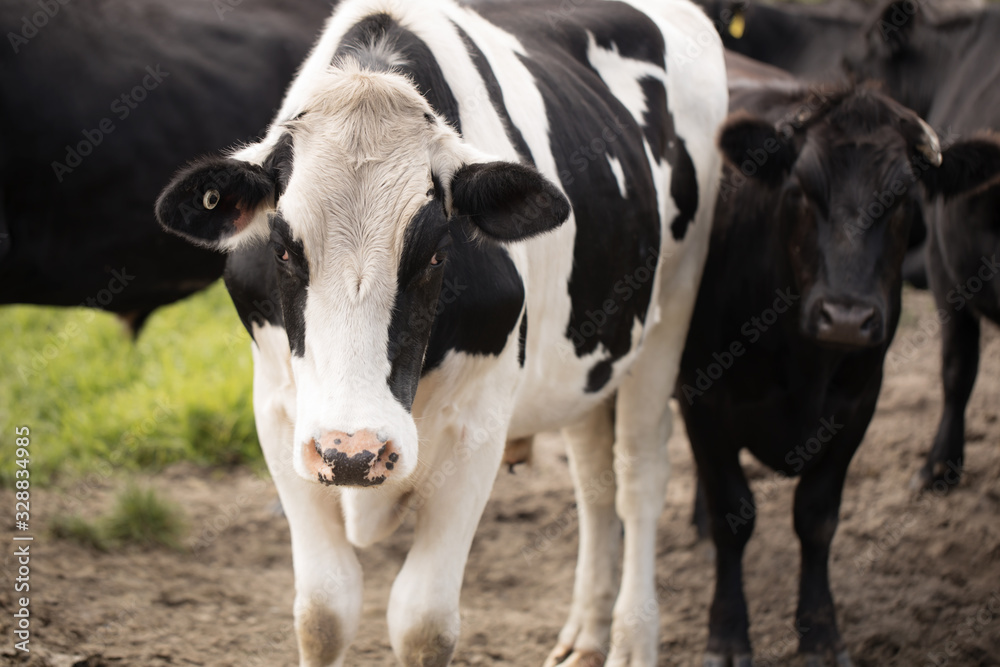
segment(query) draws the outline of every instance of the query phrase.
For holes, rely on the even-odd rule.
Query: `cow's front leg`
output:
[[[481,446],[461,438],[458,445],[447,449],[444,455],[428,462],[428,472],[414,492],[410,505],[416,511],[416,524],[413,544],[391,591],[388,615],[390,638],[397,660],[407,667],[443,667],[450,663],[460,632],[460,594],[465,566],[473,538],[493,484],[504,450],[503,432],[489,434]],[[467,429],[482,436],[483,430]]]
[[[291,376],[289,347],[284,329],[266,325],[254,331],[254,406],[258,436],[269,468],[290,526],[296,590],[294,608],[296,633],[301,667],[340,667],[358,626],[362,600],[362,571],[353,549],[346,539],[337,490],[301,479],[292,468],[294,401],[294,383]]]
[[[545,667],[598,667],[603,664],[608,645],[613,606],[617,589],[616,573],[621,541],[621,523],[615,511],[615,480],[613,468],[614,419],[612,403],[607,403],[597,408],[581,422],[563,430],[567,445],[579,516],[579,549],[572,605],[569,618],[559,635],[558,643],[546,661]]]

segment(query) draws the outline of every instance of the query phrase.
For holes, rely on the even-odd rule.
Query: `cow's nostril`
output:
[[[864,320],[861,326],[861,331],[866,334],[870,333],[875,329],[876,321],[876,315],[873,308],[868,316]]]

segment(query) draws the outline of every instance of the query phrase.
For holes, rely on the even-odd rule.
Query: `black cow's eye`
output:
[[[430,261],[430,265],[433,266],[437,266],[441,263],[442,259],[440,258],[439,253],[435,253],[432,257]]]
[[[279,244],[274,244],[275,255],[279,260],[284,261],[289,261],[289,255],[287,249],[283,246]]]

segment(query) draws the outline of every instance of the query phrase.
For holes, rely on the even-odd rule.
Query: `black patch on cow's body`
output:
[[[494,109],[500,117],[504,124],[508,138],[511,142],[524,162],[534,163],[533,156],[521,132],[513,122],[506,108],[502,89],[485,55],[473,41],[465,31],[453,23],[473,61],[484,83]]]
[[[648,76],[639,82],[646,98],[647,109],[644,119],[644,132],[653,154],[659,164],[664,158],[671,167],[670,193],[679,211],[670,225],[671,234],[675,241],[681,241],[685,238],[687,230],[697,212],[699,200],[699,191],[694,164],[687,150],[684,140],[677,134],[673,116],[667,105],[666,90],[662,81]]]
[[[305,311],[309,279],[309,267],[302,242],[294,240],[291,228],[278,212],[271,218],[271,239],[269,246],[272,261],[276,263],[276,286],[281,308],[284,325],[288,335],[291,352],[294,356],[303,357],[305,352]],[[287,251],[289,260],[278,259],[283,251]]]
[[[519,364],[523,369],[526,359],[526,349],[528,326],[528,316],[526,310],[522,317],[519,329],[519,352],[518,354]]]
[[[674,240],[679,241],[684,240],[688,228],[693,221],[698,209],[699,199],[699,191],[696,172],[693,162],[683,139],[677,137],[674,158],[670,163],[672,168],[670,190],[671,196],[678,208],[678,212],[671,224],[670,228]]]
[[[439,114],[443,116],[454,129],[461,133],[458,103],[428,45],[412,32],[403,27],[389,14],[379,13],[364,18],[354,25],[344,36],[334,56],[334,61],[350,56],[358,59],[362,66],[377,70],[389,69],[407,74],[413,81],[421,94]],[[370,48],[376,44],[387,46],[406,63],[395,66],[379,60],[377,55],[380,51]]]
[[[563,187],[573,206],[577,229],[569,291],[572,307],[566,333],[579,357],[590,355],[601,346],[608,352],[589,372],[585,390],[595,392],[605,387],[612,376],[612,364],[631,350],[634,321],[644,322],[650,303],[661,238],[661,227],[656,190],[643,143],[647,133],[651,136],[651,150],[666,155],[666,145],[675,138],[662,83],[658,99],[647,100],[648,114],[637,121],[602,81],[587,59],[588,31],[603,48],[616,49],[622,56],[664,66],[664,40],[653,22],[635,9],[619,3],[584,4],[564,13],[553,2],[544,22],[528,21],[529,3],[513,2],[475,8],[489,19],[517,35],[529,52],[523,60],[545,100],[552,149]],[[608,159],[618,159],[628,185],[628,199],[623,198]]]

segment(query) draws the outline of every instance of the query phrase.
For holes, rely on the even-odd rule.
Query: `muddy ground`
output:
[[[876,417],[850,472],[830,569],[844,637],[859,666],[1000,665],[1000,332],[987,325],[980,374],[969,411],[966,479],[950,496],[915,495],[907,486],[927,449],[940,412],[938,342],[920,332],[934,329],[932,300],[927,294],[909,293]],[[11,637],[12,584],[0,590],[1,663],[47,666],[297,665],[292,623],[293,584],[288,530],[284,519],[273,512],[276,496],[271,485],[249,470],[207,471],[181,465],[144,480],[184,507],[190,527],[186,551],[130,549],[110,554],[38,534],[31,563],[32,657],[26,663],[14,658]],[[555,435],[538,439],[534,467],[499,476],[471,553],[463,596],[463,634],[455,658],[456,665],[541,665],[568,613],[577,539],[573,497],[561,443]],[[707,636],[706,621],[713,580],[709,549],[697,541],[689,524],[694,475],[681,423],[670,447],[674,471],[659,532],[659,582],[662,594],[661,665],[697,665]],[[799,554],[790,513],[793,485],[751,461],[748,466],[760,507],[756,533],[747,550],[745,568],[755,653],[761,664],[796,664],[793,626]],[[361,554],[366,573],[364,621],[347,659],[347,665],[393,665],[384,617],[389,588],[411,538],[406,527],[390,540]],[[105,510],[126,479],[64,481],[56,488],[34,492],[32,507],[36,527],[69,510],[93,513]],[[2,507],[13,506],[12,491],[2,491]],[[12,563],[6,547],[3,565],[10,577]]]

